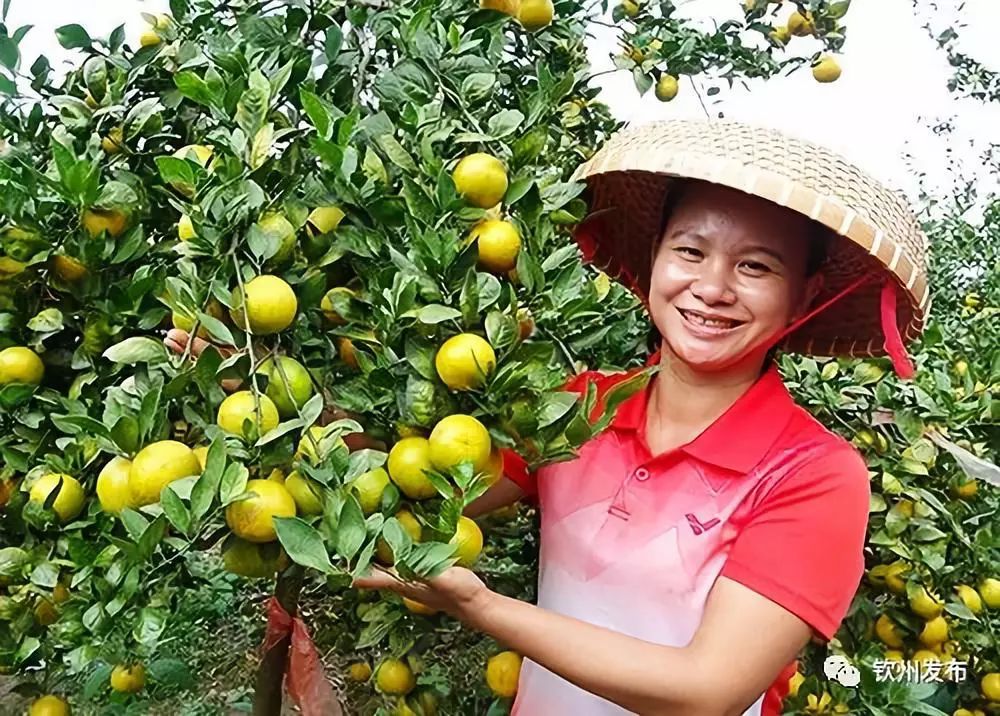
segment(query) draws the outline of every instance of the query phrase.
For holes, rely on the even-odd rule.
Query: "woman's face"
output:
[[[691,368],[700,372],[718,372],[738,367],[759,366],[779,333],[804,313],[822,285],[819,274],[806,278],[809,220],[773,204],[738,191],[712,184],[693,184],[686,191],[670,217],[654,259],[649,299],[651,316],[669,351]]]

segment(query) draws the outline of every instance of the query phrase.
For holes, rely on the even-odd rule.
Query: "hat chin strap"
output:
[[[890,277],[886,277],[881,290],[880,305],[881,322],[885,339],[884,347],[892,362],[893,368],[899,377],[906,380],[912,379],[915,374],[915,366],[906,351],[896,320],[897,292],[896,283]]]
[[[891,277],[886,277],[883,282],[880,297],[880,317],[882,330],[885,337],[884,347],[896,373],[902,379],[907,380],[912,379],[915,373],[914,365],[907,353],[896,320],[897,292],[896,284]],[[787,327],[771,341],[773,346],[779,344],[784,338],[836,302],[875,278],[875,274],[869,273],[857,279],[828,300],[813,309]]]

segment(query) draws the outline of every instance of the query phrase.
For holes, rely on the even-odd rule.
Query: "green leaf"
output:
[[[547,393],[542,398],[541,403],[538,413],[538,427],[543,428],[556,422],[568,413],[571,408],[576,404],[578,396],[574,393],[559,391],[561,392]]]
[[[125,25],[124,24],[118,26],[110,33],[108,41],[109,47],[113,53],[117,53],[120,50],[124,43],[125,37]]]
[[[382,537],[385,539],[391,550],[395,561],[405,561],[412,547],[412,540],[410,536],[402,527],[396,518],[393,517],[386,520],[382,529]]]
[[[190,500],[191,504],[191,515],[193,523],[197,525],[208,512],[218,492],[226,461],[225,439],[219,434],[210,446],[207,455],[205,469],[193,487]]]
[[[924,427],[923,420],[911,409],[906,408],[896,411],[894,416],[894,420],[909,443],[913,442],[923,436],[924,432]]]
[[[935,526],[928,524],[923,524],[918,527],[912,532],[911,537],[914,541],[920,541],[922,542],[938,540],[947,537],[947,534]]]
[[[59,42],[65,49],[76,49],[89,47],[92,43],[92,39],[84,28],[80,25],[75,23],[62,26],[55,30],[56,35]]]
[[[311,426],[318,420],[322,413],[325,406],[324,396],[320,393],[316,393],[302,406],[300,411],[302,421],[305,426]]]
[[[259,225],[255,224],[250,226],[246,237],[247,246],[255,257],[262,261],[270,258],[276,254],[280,247],[281,243],[281,238],[275,233],[262,230]]]
[[[474,105],[480,101],[489,97],[496,83],[496,75],[490,71],[483,73],[473,73],[469,75],[463,80],[460,93],[466,102]]]
[[[30,565],[30,556],[26,551],[18,547],[6,547],[0,549],[0,577],[9,578],[7,579],[19,577],[21,572],[26,566]]]
[[[885,374],[885,370],[876,364],[868,362],[861,362],[856,365],[853,376],[854,382],[862,386],[871,384],[879,381]]]
[[[389,184],[389,179],[388,174],[384,165],[378,154],[369,146],[365,151],[364,158],[362,162],[362,169],[367,177],[374,181],[383,184]]]
[[[396,138],[389,134],[385,134],[376,138],[376,143],[391,162],[402,169],[407,172],[414,173],[418,172],[416,163],[412,157]]]
[[[520,177],[510,184],[504,198],[504,203],[508,205],[512,205],[527,194],[534,184],[535,180],[533,177]]]
[[[255,171],[261,167],[267,160],[273,143],[274,135],[274,127],[273,123],[266,123],[257,133],[254,137],[251,147],[249,161],[251,170]]]
[[[149,559],[163,538],[167,527],[167,520],[165,515],[160,515],[146,528],[137,543],[138,549],[138,557],[143,560]],[[169,490],[169,485],[161,491],[161,505],[162,503],[162,495]]]
[[[214,317],[199,311],[197,315],[198,322],[209,332],[210,336],[223,345],[235,345],[235,340],[229,328],[223,323]]]
[[[827,10],[827,14],[830,18],[837,19],[841,19],[846,15],[850,8],[851,0],[842,0],[838,2],[832,2]]]
[[[235,120],[247,137],[254,137],[262,125],[268,111],[270,99],[270,86],[267,79],[258,69],[250,74],[250,87],[243,94],[238,102]]]
[[[216,96],[206,82],[193,71],[181,71],[174,76],[174,82],[177,88],[183,96],[199,104],[209,107],[221,106],[220,98]]]
[[[30,579],[31,583],[38,586],[49,589],[53,589],[57,585],[59,574],[59,567],[51,562],[42,562],[35,567],[31,574]]]
[[[184,503],[175,491],[172,485],[168,485],[161,493],[161,505],[167,518],[176,529],[183,534],[187,535],[191,524],[191,516],[187,508]]]
[[[137,623],[133,629],[132,636],[139,644],[151,651],[155,650],[157,644],[169,621],[169,613],[164,609],[152,607],[144,607],[140,612]]]
[[[295,418],[281,423],[273,429],[269,431],[258,439],[254,445],[257,447],[261,447],[270,443],[293,431],[301,429],[307,425],[301,418]],[[313,398],[322,397],[314,394]]]
[[[517,110],[505,110],[491,116],[488,122],[488,128],[492,137],[496,139],[501,139],[515,132],[521,125],[524,121],[524,114]]]
[[[164,109],[158,97],[150,97],[139,102],[132,106],[125,117],[124,123],[125,137],[129,138],[143,134],[146,130],[147,123],[152,124],[155,119]]]
[[[142,397],[138,421],[140,438],[140,442],[145,442],[151,436],[154,426],[159,415],[159,405],[162,392],[162,381],[158,379]]]
[[[20,55],[17,43],[12,39],[5,36],[0,36],[0,64],[6,67],[12,71],[15,71],[19,62]]]
[[[270,97],[275,97],[279,96],[291,77],[294,67],[294,60],[290,60],[269,78],[270,92]]]
[[[543,211],[550,212],[562,207],[570,201],[580,195],[585,187],[584,183],[576,182],[557,182],[540,189],[540,197],[543,202]]]
[[[343,41],[343,33],[338,25],[333,24],[326,28],[324,46],[324,53],[330,62],[336,61],[341,49]]]
[[[432,579],[440,574],[458,562],[455,556],[456,546],[448,543],[425,543],[414,545],[406,563],[416,576],[422,579]]]
[[[220,487],[220,499],[222,506],[226,506],[240,498],[245,493],[249,475],[247,468],[243,464],[234,462],[228,465],[222,476]]]
[[[111,437],[116,444],[124,453],[129,454],[137,452],[139,444],[139,434],[140,434],[138,421],[132,415],[122,415],[115,423],[110,431]]]
[[[479,297],[477,272],[471,269],[467,272],[460,295],[459,302],[463,322],[466,327],[474,326],[478,322],[479,312]]]
[[[418,374],[429,381],[436,380],[437,374],[434,365],[435,348],[430,342],[415,335],[409,335],[405,344],[405,354],[408,362]]]
[[[140,513],[130,508],[125,508],[119,514],[129,536],[134,541],[138,541],[149,525],[149,521]]]
[[[531,164],[542,154],[548,142],[549,131],[547,127],[540,125],[535,127],[514,142],[512,146],[514,163],[518,165]]]
[[[645,95],[652,87],[654,83],[652,76],[642,71],[641,67],[635,67],[632,72],[632,75],[635,86],[640,96]]]
[[[300,100],[305,111],[320,137],[325,140],[329,140],[332,132],[332,123],[328,112],[319,96],[303,88],[300,91]]]
[[[78,434],[81,432],[91,436],[98,436],[112,439],[110,432],[104,424],[97,420],[86,415],[52,415],[52,421],[55,426],[61,430],[69,434]]]
[[[429,103],[435,97],[437,85],[434,80],[416,61],[404,59],[391,69],[376,76],[374,87],[376,93],[387,107],[401,108],[410,104],[421,105]]]
[[[430,225],[434,223],[437,214],[437,210],[425,190],[415,181],[404,174],[403,181],[404,188],[402,193],[408,208],[413,216],[425,224]]]
[[[133,336],[110,347],[103,353],[103,357],[116,363],[127,364],[145,363],[158,364],[167,361],[168,357],[167,350],[161,341],[141,336]]]
[[[92,96],[99,101],[103,101],[107,92],[107,83],[108,77],[107,64],[103,57],[95,56],[86,61],[83,68],[85,85]]]
[[[428,325],[435,325],[449,320],[453,320],[461,318],[462,314],[459,310],[439,304],[430,304],[402,315],[407,318],[413,313],[419,322]]]
[[[516,321],[509,316],[498,311],[492,311],[486,316],[485,326],[488,342],[497,350],[502,351],[512,346],[517,336],[518,329]]]
[[[88,699],[93,699],[104,692],[107,688],[112,668],[111,664],[99,663],[90,673],[84,683],[82,691],[83,698]]]
[[[364,515],[356,495],[352,491],[344,501],[340,511],[337,526],[337,551],[339,555],[349,562],[353,558],[364,542],[367,535]]]
[[[909,458],[902,458],[899,462],[899,467],[904,471],[910,474],[919,475],[929,475],[928,470],[924,464]]]
[[[385,619],[381,621],[371,621],[363,628],[358,636],[358,640],[355,648],[359,650],[369,648],[378,644],[388,635],[395,625],[402,617],[401,611],[396,611],[386,614]]]
[[[171,185],[188,188],[192,192],[197,182],[197,176],[195,166],[191,161],[177,157],[157,157],[155,161],[161,177],[164,182]]]
[[[318,531],[300,518],[285,518],[275,517],[274,523],[278,538],[290,559],[303,566],[314,569],[327,574],[333,574],[334,570],[321,536]]]

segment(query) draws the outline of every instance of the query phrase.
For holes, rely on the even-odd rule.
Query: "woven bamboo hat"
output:
[[[698,179],[730,187],[784,206],[819,222],[836,234],[823,267],[824,287],[813,306],[828,305],[789,333],[779,345],[786,350],[821,356],[893,356],[922,332],[931,306],[926,268],[927,240],[907,203],[897,194],[831,150],[774,130],[730,121],[706,120],[671,120],[622,129],[574,173],[573,179],[586,182],[590,210],[575,235],[586,258],[630,287],[647,304],[653,246],[659,237],[665,200],[679,179]]]

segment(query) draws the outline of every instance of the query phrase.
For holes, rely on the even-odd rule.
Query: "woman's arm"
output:
[[[811,629],[805,622],[773,602],[727,577],[718,579],[708,599],[702,621],[690,644],[684,647],[666,647],[600,627],[491,592],[471,571],[454,567],[428,583],[405,583],[386,571],[357,581],[357,587],[392,590],[450,614],[580,687],[638,714],[725,716],[742,714],[766,689],[808,641]]]
[[[477,517],[507,506],[521,499],[525,494],[519,486],[507,477],[501,477],[501,479],[493,485],[482,495],[465,507],[464,514],[471,518]]]

